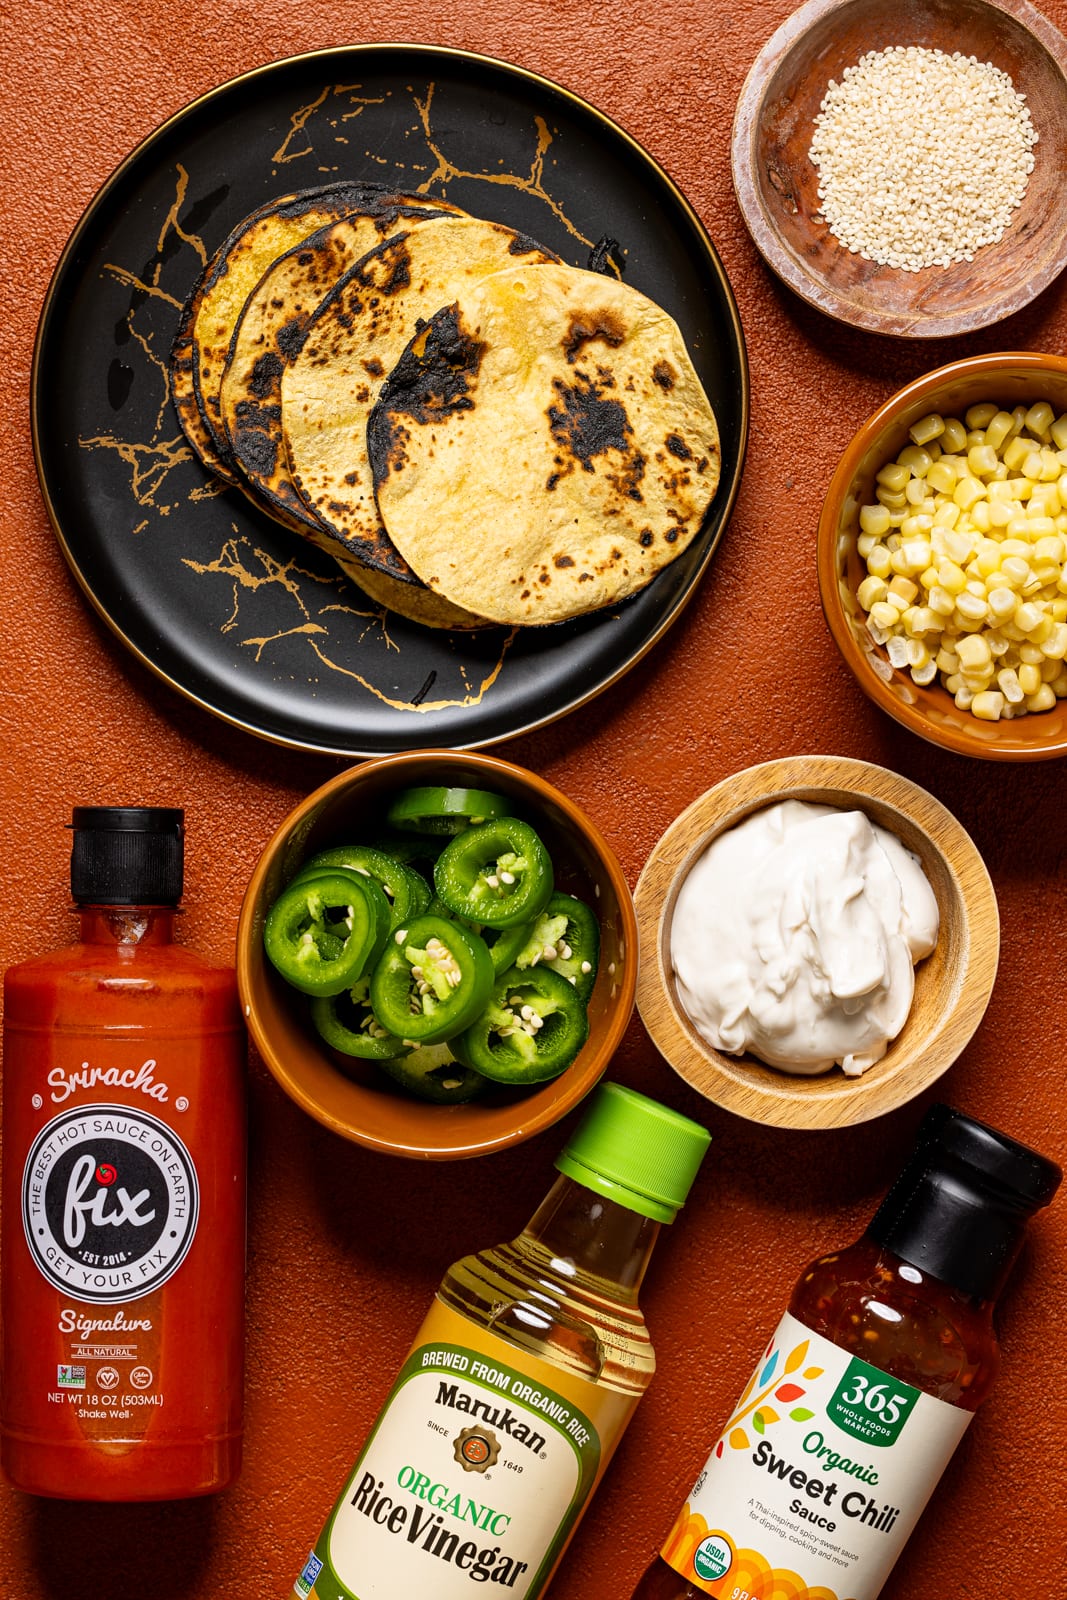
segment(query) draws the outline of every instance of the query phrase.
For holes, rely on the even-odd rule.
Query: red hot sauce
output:
[[[1028,1218],[1051,1200],[1062,1175],[1057,1167],[1026,1147],[946,1106],[933,1106],[923,1120],[915,1153],[858,1243],[815,1261],[803,1271],[784,1316],[663,1547],[633,1593],[633,1600],[768,1600],[787,1595],[793,1600],[875,1600],[961,1436],[995,1381],[999,1358],[991,1311],[1020,1247]]]
[[[233,973],[172,942],[174,917],[182,886],[183,813],[167,808],[75,808],[71,882],[81,921],[79,943],[8,969],[4,986],[2,1275],[3,1365],[0,1422],[3,1470],[16,1487],[39,1495],[106,1501],[170,1499],[222,1489],[239,1471],[241,1446],[245,1200],[245,1039]]]

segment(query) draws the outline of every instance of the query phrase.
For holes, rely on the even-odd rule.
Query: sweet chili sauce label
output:
[[[722,1600],[875,1600],[972,1415],[931,1397],[817,1335],[787,1313],[749,1383],[662,1549],[663,1558],[695,1587]]]
[[[135,1300],[164,1284],[179,1269],[193,1241],[199,1213],[198,1179],[189,1151],[172,1129],[144,1110],[117,1105],[96,1104],[67,1109],[47,1123],[32,1142],[22,1173],[22,1212],[26,1240],[35,1265],[50,1283],[76,1300],[112,1304]]]
[[[422,1593],[443,1600],[469,1596],[473,1585],[490,1585],[488,1592],[532,1599],[542,1592],[637,1401],[548,1366],[437,1302],[424,1324],[374,1430],[292,1592],[300,1600],[408,1600]]]

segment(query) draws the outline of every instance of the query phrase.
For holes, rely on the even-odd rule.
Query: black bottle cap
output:
[[[1028,1219],[1051,1200],[1063,1176],[1059,1167],[1030,1148],[946,1105],[932,1106],[921,1123],[915,1151],[873,1219],[867,1232],[879,1245],[933,1277],[981,1300],[996,1298],[1021,1247]]]
[[[71,892],[76,903],[90,905],[176,905],[182,896],[184,844],[183,809],[150,807],[74,807],[72,814]]]

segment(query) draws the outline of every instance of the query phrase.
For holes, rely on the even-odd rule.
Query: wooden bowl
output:
[[[991,400],[1008,409],[1045,398],[1060,412],[1067,411],[1067,358],[1025,351],[973,356],[927,373],[895,394],[860,428],[841,457],[826,494],[817,535],[817,567],[821,600],[828,626],[844,658],[867,695],[898,722],[930,742],[960,754],[992,760],[1023,761],[1049,759],[1067,754],[1067,699],[1048,711],[1001,722],[984,722],[956,706],[952,695],[936,682],[924,688],[915,684],[908,671],[892,669],[884,649],[872,642],[856,592],[867,571],[857,551],[859,508],[873,498],[875,474],[909,442],[908,428],[930,412],[959,416],[971,405]]]
[[[1061,202],[1067,161],[1067,40],[1025,0],[910,0],[809,0],[778,29],[758,56],[740,93],[732,137],[733,179],[742,215],[766,263],[804,300],[830,316],[862,329],[898,336],[928,338],[956,335],[998,321],[1029,303],[1067,265],[1067,209]],[[809,158],[814,120],[829,84],[869,51],[896,45],[957,50],[1004,70],[1026,100],[1039,140],[1026,194],[999,243],[979,248],[972,261],[908,272],[866,261],[838,243],[817,215],[819,174]]]
[[[494,757],[470,753],[416,751],[370,761],[339,774],[300,803],[281,824],[262,853],[244,896],[237,933],[237,977],[245,1014],[254,1043],[279,1084],[307,1113],[342,1137],[374,1149],[408,1157],[441,1160],[471,1157],[518,1144],[556,1123],[593,1088],[613,1056],[632,1015],[636,977],[636,923],[631,895],[614,852],[589,818],[570,800],[534,773]],[[372,1064],[337,1055],[319,1039],[308,1019],[303,996],[287,985],[263,955],[263,924],[271,903],[307,857],[328,846],[375,836],[382,831],[385,803],[400,789],[422,785],[475,787],[508,795],[519,814],[536,828],[550,851],[558,887],[585,900],[597,912],[601,930],[601,958],[595,987],[589,1003],[590,1036],[575,1062],[557,1078],[524,1093],[492,1085],[483,1097],[465,1104],[442,1106],[411,1098]]]
[[[787,757],[750,768],[706,791],[675,820],[653,849],[634,891],[641,951],[636,1004],[654,1044],[683,1079],[717,1105],[753,1121],[777,1126],[810,1129],[848,1126],[898,1108],[935,1082],[959,1055],[980,1022],[992,989],[999,956],[999,917],[993,887],[977,849],[958,821],[929,793],[895,773],[871,764],[837,756]],[[837,1066],[819,1077],[796,1076],[765,1065],[752,1055],[730,1056],[713,1048],[696,1030],[679,999],[670,956],[671,925],[680,885],[710,842],[754,812],[788,798],[864,811],[872,821],[890,830],[918,857],[934,891],[941,918],[935,951],[915,968],[915,996],[906,1024],[881,1060],[858,1077],[846,1077]]]

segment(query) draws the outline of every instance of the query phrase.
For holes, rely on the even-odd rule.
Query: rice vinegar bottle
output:
[[[449,1269],[375,1427],[291,1594],[297,1600],[455,1600],[469,1596],[472,1581],[526,1600],[542,1595],[654,1371],[654,1357],[637,1296],[661,1224],[672,1222],[693,1181],[710,1138],[702,1127],[633,1091],[610,1083],[597,1089],[585,1116],[555,1163],[561,1175],[519,1238],[459,1261]]]
[[[656,1559],[633,1591],[632,1600],[767,1600],[788,1595],[798,1600],[875,1600],[968,1423],[993,1386],[999,1361],[991,1310],[1022,1244],[1028,1218],[1051,1200],[1062,1175],[1057,1167],[1030,1149],[945,1105],[933,1106],[922,1122],[916,1150],[859,1242],[813,1262],[801,1275],[785,1314]]]

